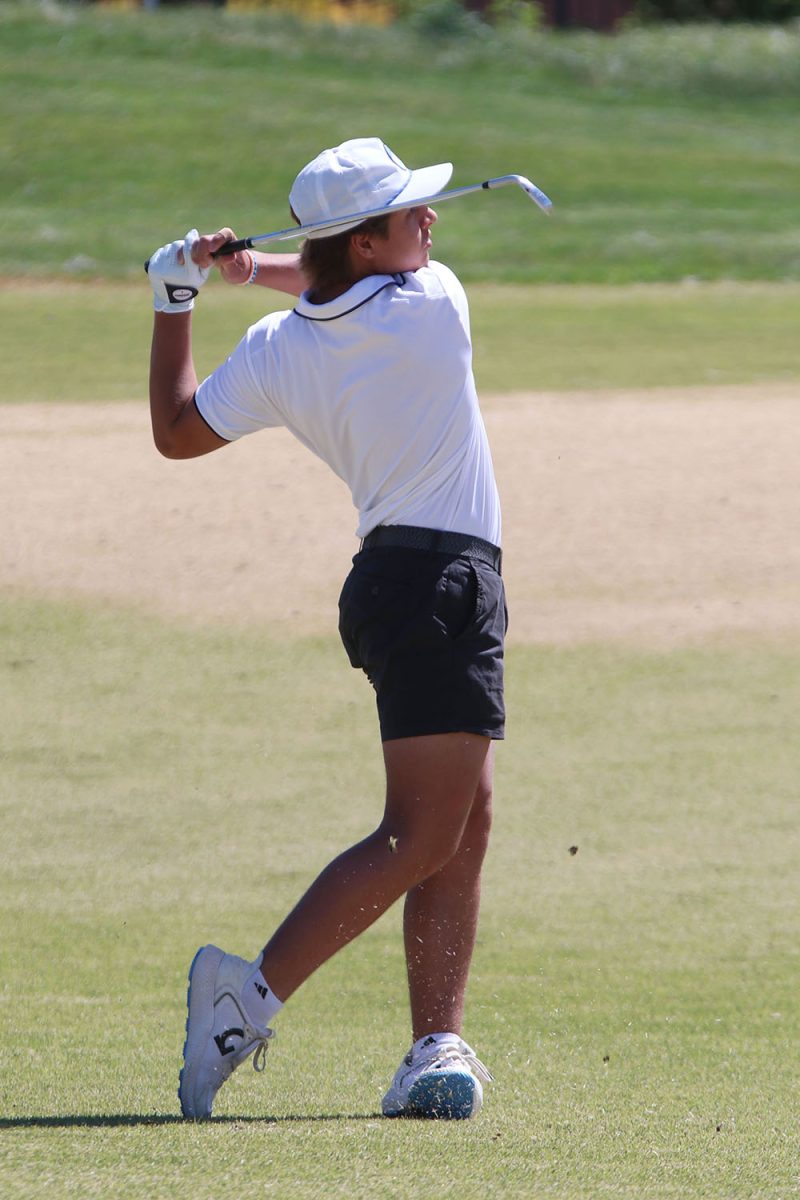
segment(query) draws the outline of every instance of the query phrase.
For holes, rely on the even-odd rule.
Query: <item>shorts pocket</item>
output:
[[[463,559],[457,559],[450,563],[441,576],[437,584],[433,615],[436,622],[453,641],[463,636],[475,623],[480,600],[480,585],[478,576],[470,561]]]
[[[404,580],[395,578],[390,572],[354,567],[344,585],[339,600],[339,631],[352,665],[363,667],[368,673],[400,636],[416,612],[419,602],[415,587]]]

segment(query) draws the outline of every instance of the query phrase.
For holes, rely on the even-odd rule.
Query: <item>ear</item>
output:
[[[374,234],[362,231],[353,233],[350,240],[350,250],[356,261],[360,261],[369,264],[374,260],[376,252],[376,238]]]

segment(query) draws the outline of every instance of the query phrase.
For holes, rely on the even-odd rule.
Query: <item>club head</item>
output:
[[[522,176],[517,176],[516,178],[519,184],[526,193],[537,205],[542,211],[549,215],[552,208],[552,203],[545,193],[528,179]]]

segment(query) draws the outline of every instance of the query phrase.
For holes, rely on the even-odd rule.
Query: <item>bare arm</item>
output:
[[[193,400],[198,383],[193,361],[191,332],[192,312],[170,314],[155,312],[150,369],[150,408],[154,442],[160,453],[169,458],[180,459],[201,456],[228,444],[223,438],[219,437],[201,417]]]
[[[150,408],[154,443],[161,454],[173,460],[202,456],[229,443],[214,432],[201,416],[194,399],[198,384],[192,353],[192,315],[190,306],[188,311],[155,311],[150,368]],[[229,257],[214,259],[212,254],[228,240],[236,238],[231,228],[224,228],[211,235],[197,236],[191,244],[191,260],[195,267],[204,269],[216,265],[226,282],[245,285],[252,277],[255,263],[258,267],[254,282],[293,295],[300,295],[306,286],[299,268],[299,254],[266,255],[245,250]],[[178,263],[184,264],[183,249],[178,246]],[[196,278],[197,288],[203,280]]]
[[[241,251],[234,255],[214,259],[213,254],[227,241],[236,239],[233,231],[226,227],[211,235],[206,235],[198,239],[192,250],[192,258],[201,267],[217,267],[226,282],[237,285],[247,284],[251,280],[254,264],[258,267],[252,283],[291,295],[300,296],[308,285],[299,268],[299,254],[268,254],[252,250]]]
[[[299,254],[269,254],[249,250],[259,268],[253,283],[299,297],[308,285],[299,268]]]

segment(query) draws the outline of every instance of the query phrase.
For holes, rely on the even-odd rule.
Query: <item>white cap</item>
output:
[[[441,191],[452,175],[452,164],[446,163],[411,171],[378,137],[348,140],[335,148],[323,151],[299,173],[291,189],[289,199],[292,210],[302,225],[314,224],[341,216],[349,216],[388,206],[407,209]],[[307,236],[312,239],[335,235],[360,224],[363,218],[356,218],[332,229],[310,232]]]

